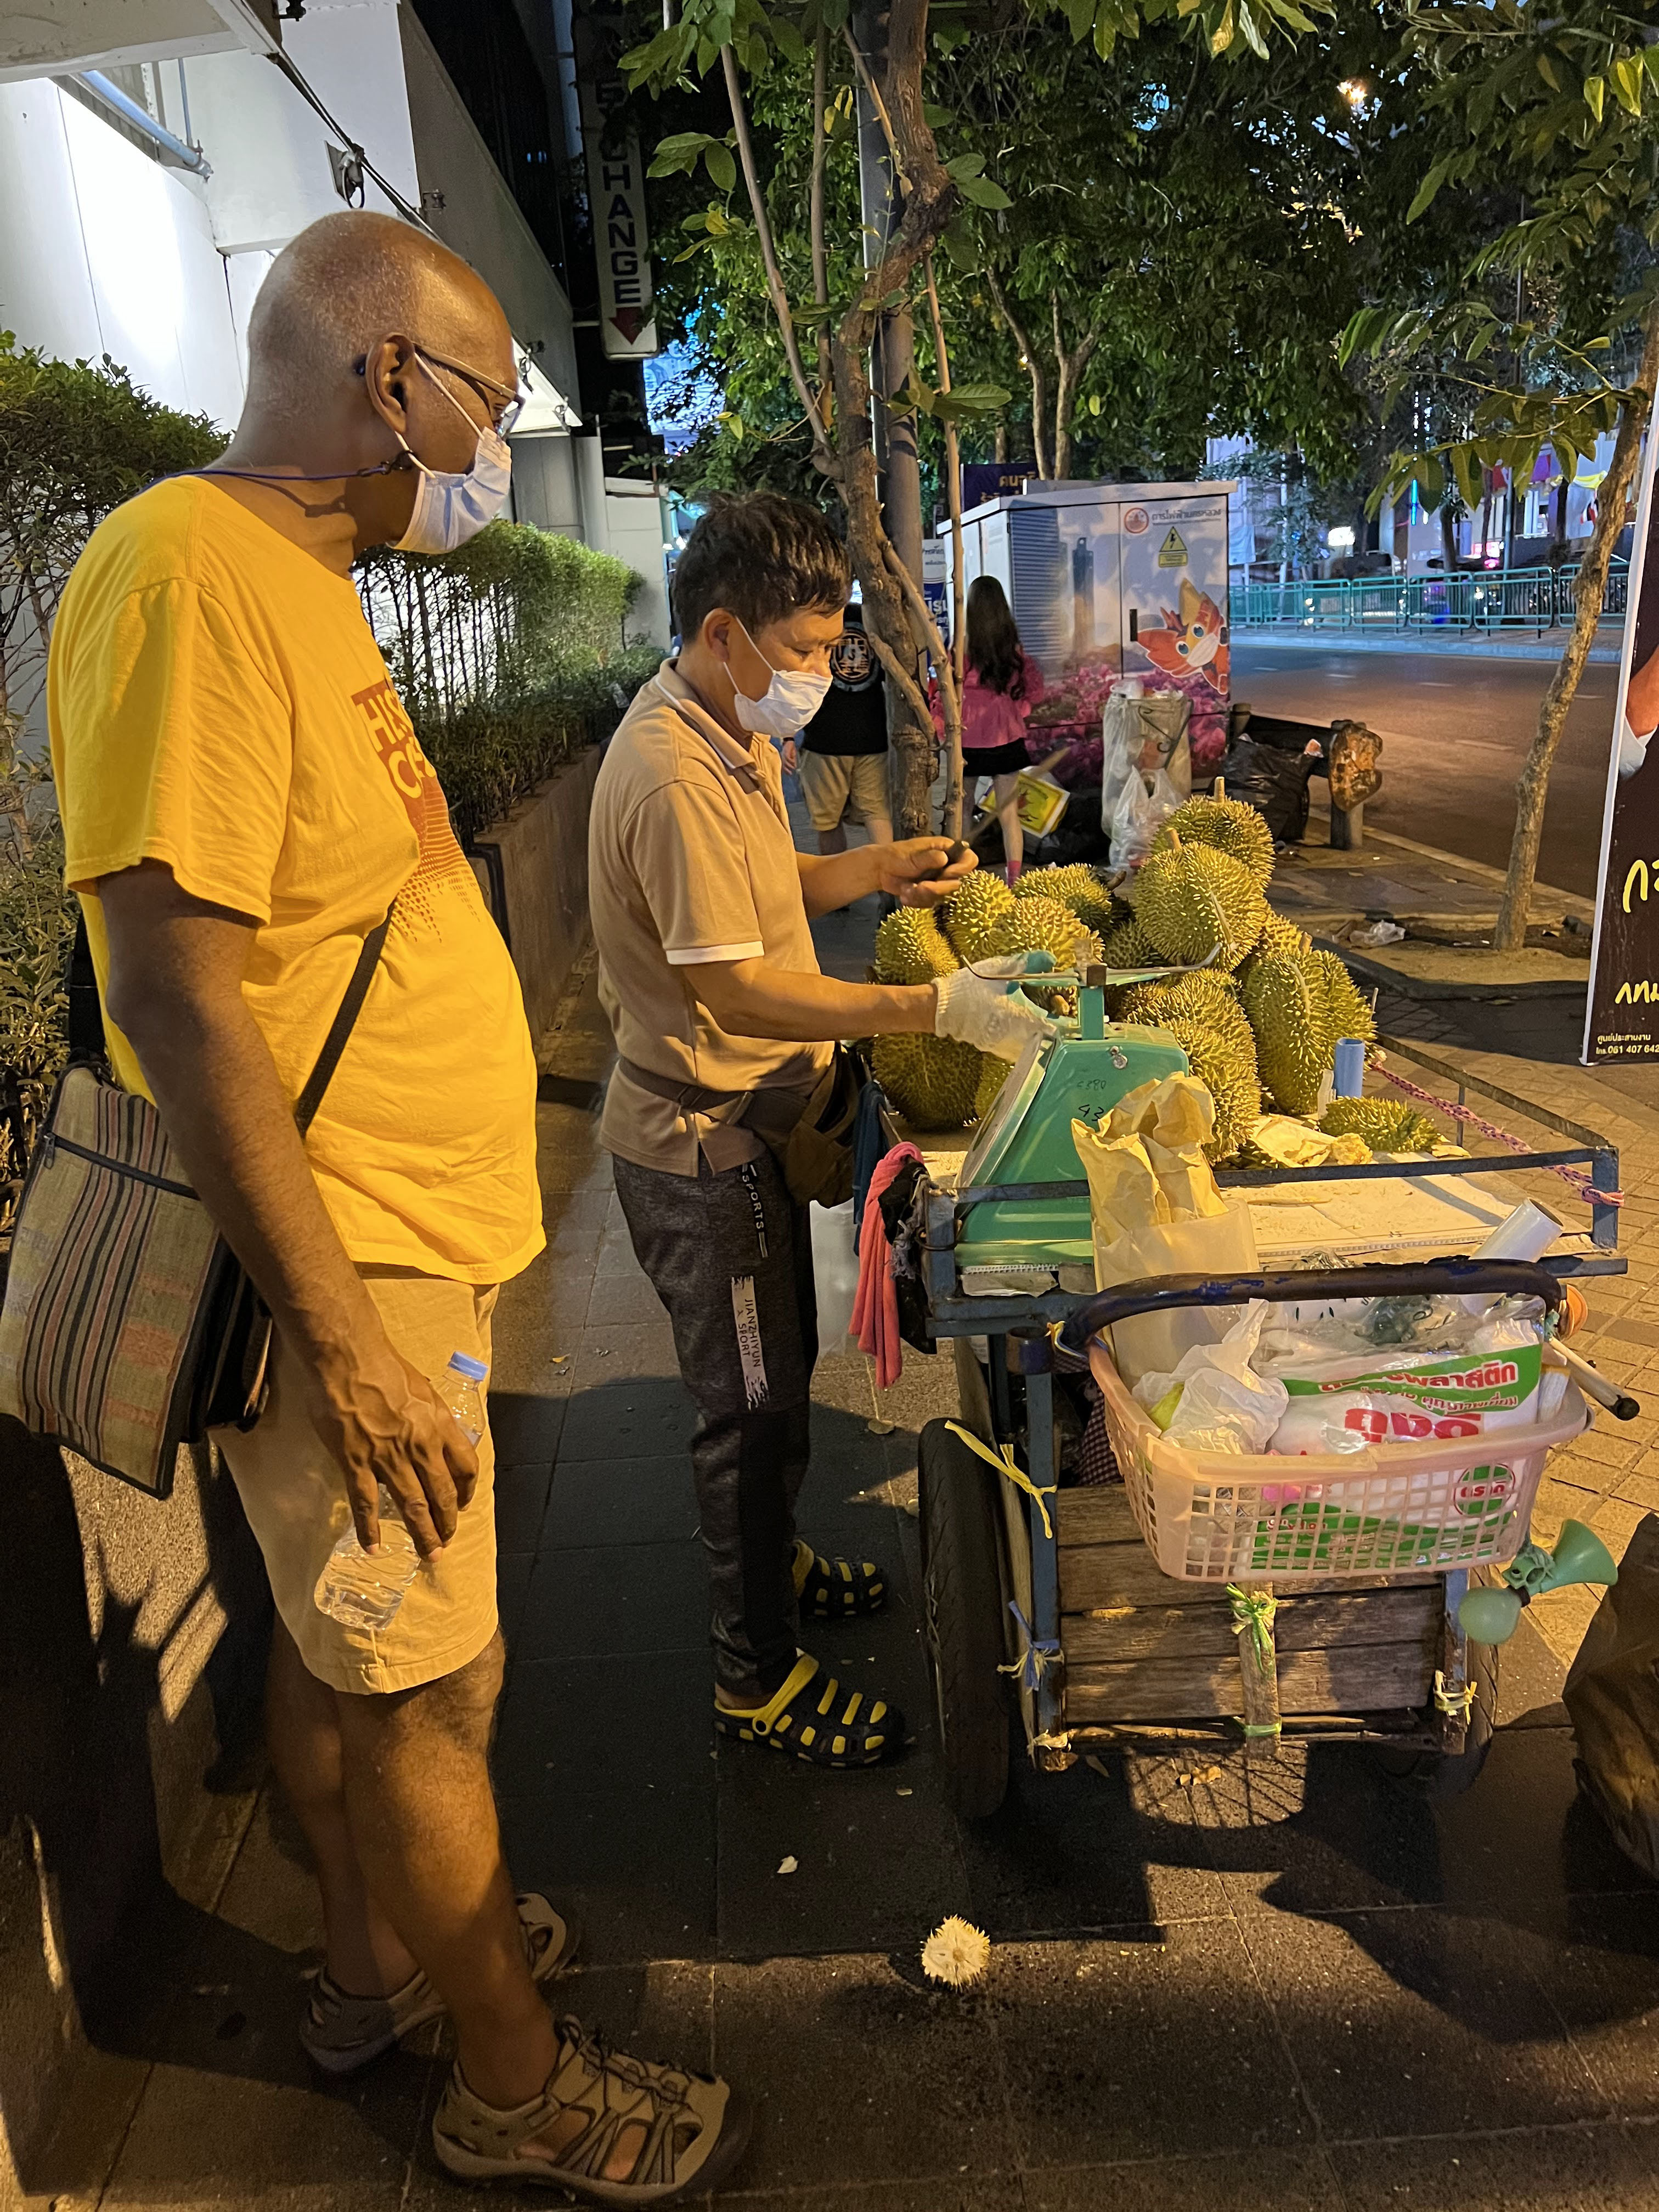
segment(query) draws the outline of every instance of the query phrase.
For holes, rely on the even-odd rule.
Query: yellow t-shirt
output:
[[[517,977],[349,581],[331,572],[210,482],[187,477],[160,484],[114,512],[94,533],[65,590],[51,644],[50,738],[66,842],[66,879],[81,895],[101,988],[107,951],[96,881],[150,858],[166,862],[186,891],[257,920],[243,992],[290,1097],[298,1097],[338,1006],[363,938],[398,901],[380,963],[306,1146],[323,1200],[351,1258],[478,1284],[503,1280],[523,1268],[544,1244],[535,1165],[535,1065]],[[112,1067],[123,1085],[149,1095],[131,1045],[106,1022]]]

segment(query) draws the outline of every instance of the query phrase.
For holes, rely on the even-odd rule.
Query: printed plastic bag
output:
[[[1176,790],[1177,805],[1192,794],[1192,763],[1188,731],[1191,703],[1179,692],[1142,693],[1137,678],[1115,686],[1103,704],[1102,723],[1101,823],[1109,834],[1119,802],[1132,777],[1137,775],[1149,785],[1162,770]]]

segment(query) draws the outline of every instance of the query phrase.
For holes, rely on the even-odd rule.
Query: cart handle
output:
[[[1060,1328],[1060,1348],[1079,1354],[1100,1330],[1131,1316],[1180,1308],[1237,1305],[1261,1300],[1280,1303],[1392,1297],[1479,1295],[1535,1297],[1553,1313],[1560,1310],[1565,1293],[1552,1272],[1536,1264],[1498,1261],[1454,1260],[1402,1265],[1371,1265],[1345,1270],[1291,1272],[1219,1278],[1194,1273],[1141,1279],[1100,1292],[1074,1310]]]

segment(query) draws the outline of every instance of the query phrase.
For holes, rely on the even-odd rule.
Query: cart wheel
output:
[[[919,1491],[926,1622],[944,1758],[945,1795],[953,1811],[968,1819],[984,1819],[999,1809],[1007,1790],[1010,1741],[1008,1698],[998,1668],[1004,1657],[996,1476],[937,1419],[924,1425],[919,1442]]]
[[[1462,1753],[1452,1754],[1428,1751],[1411,1752],[1380,1748],[1376,1754],[1385,1771],[1421,1791],[1432,1801],[1444,1802],[1457,1798],[1472,1787],[1484,1766],[1492,1742],[1498,1697],[1498,1654],[1497,1647],[1472,1644],[1468,1646],[1469,1674],[1475,1692]]]

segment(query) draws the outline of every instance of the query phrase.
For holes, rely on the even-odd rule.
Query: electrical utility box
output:
[[[994,575],[1004,586],[1027,653],[1036,661],[1050,690],[1074,689],[1090,702],[1118,674],[1141,677],[1149,690],[1179,690],[1191,700],[1194,744],[1212,724],[1224,738],[1228,706],[1228,592],[1229,501],[1237,483],[1137,483],[1030,480],[1022,494],[997,495],[963,515],[964,589],[980,574]],[[937,532],[951,560],[950,525]]]

